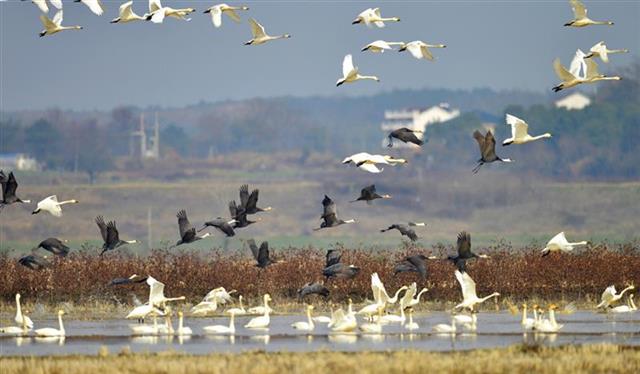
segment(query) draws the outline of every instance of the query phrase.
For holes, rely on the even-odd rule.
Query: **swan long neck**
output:
[[[179,317],[179,324],[178,328],[180,332],[181,331],[183,330],[183,317],[182,313]]]
[[[633,296],[632,294],[629,298],[629,305],[633,311],[637,310],[637,308],[633,300]]]
[[[64,326],[62,320],[62,315],[60,312],[58,315],[59,328],[60,332],[64,334],[65,332]]]
[[[553,308],[549,309],[549,319],[551,323],[554,327],[558,325],[557,324],[555,317],[555,312]]]
[[[231,313],[229,325],[229,329],[232,333],[233,332],[235,331],[235,327],[234,323],[235,313]]]
[[[630,290],[634,289],[634,286],[629,286],[627,287],[621,291],[619,295],[617,295],[621,298],[624,294],[626,292]]]
[[[72,200],[68,200],[59,202],[57,204],[58,206],[68,204],[73,204],[78,203],[78,201],[73,199]]]
[[[358,74],[357,77],[359,79],[365,80],[365,79],[378,81],[378,78],[376,76],[362,75]]]
[[[553,136],[549,133],[547,133],[533,137],[530,139],[535,140],[546,138],[550,138]]]
[[[491,298],[499,296],[499,294],[498,293],[494,293],[492,294],[480,299],[480,302],[483,302]]]
[[[418,303],[422,294],[428,291],[428,289],[427,288],[423,288],[417,295],[416,298],[416,300]]]
[[[524,305],[523,305],[522,322],[522,324],[524,324],[526,323],[527,315],[527,308],[526,304]]]
[[[569,245],[574,246],[583,245],[587,245],[588,242],[586,241],[579,241],[581,242],[577,242],[569,243]]]
[[[239,300],[240,309],[244,311],[244,309],[242,301],[243,297],[241,296],[240,295]]]
[[[21,306],[20,301],[20,296],[18,293],[15,298],[16,302],[16,315],[18,316],[22,316]]]

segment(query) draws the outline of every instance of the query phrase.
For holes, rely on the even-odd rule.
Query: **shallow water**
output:
[[[460,333],[454,336],[432,334],[432,327],[439,323],[449,323],[450,315],[445,312],[436,312],[414,316],[414,321],[420,325],[419,329],[409,332],[397,323],[383,326],[383,333],[378,335],[332,333],[324,324],[316,324],[316,330],[310,333],[301,332],[289,327],[292,322],[307,320],[305,316],[272,316],[269,330],[249,330],[242,327],[251,317],[236,317],[236,333],[234,337],[225,336],[205,335],[201,327],[216,324],[228,325],[228,318],[185,318],[185,325],[191,327],[194,333],[191,337],[132,337],[129,326],[132,321],[116,319],[97,321],[65,321],[66,339],[45,339],[30,337],[19,338],[4,336],[0,337],[0,355],[41,355],[96,354],[103,345],[115,354],[127,346],[134,352],[154,352],[170,350],[192,354],[205,354],[217,352],[238,352],[250,350],[281,351],[314,351],[318,350],[347,351],[375,351],[409,349],[432,351],[444,351],[502,347],[521,343],[548,345],[606,343],[640,345],[640,313],[613,315],[598,314],[588,311],[582,311],[569,315],[561,315],[556,319],[564,326],[558,334],[522,334],[520,319],[505,312],[478,314],[478,328],[476,333]],[[52,319],[43,321],[35,320],[36,328],[47,327],[57,327],[57,320]]]

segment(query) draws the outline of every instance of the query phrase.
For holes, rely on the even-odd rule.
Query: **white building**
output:
[[[35,158],[29,157],[28,155],[20,153],[14,153],[10,154],[0,154],[0,169],[16,170],[25,171],[35,171],[40,170],[40,165]]]
[[[587,96],[579,92],[575,92],[555,102],[555,106],[558,108],[563,108],[567,110],[581,110],[590,105],[592,100]]]
[[[451,109],[447,103],[441,103],[440,105],[434,106],[427,109],[407,109],[395,111],[384,111],[385,121],[381,124],[381,128],[385,135],[383,142],[384,147],[388,142],[387,137],[388,133],[399,128],[404,127],[423,132],[415,134],[421,139],[427,127],[433,124],[447,122],[459,116],[461,112],[457,109]],[[416,146],[412,144],[405,144],[401,143],[397,146]]]

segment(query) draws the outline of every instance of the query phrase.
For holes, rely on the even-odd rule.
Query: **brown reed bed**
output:
[[[297,296],[296,290],[308,281],[322,280],[321,271],[324,265],[324,252],[313,248],[301,249],[290,248],[272,251],[276,257],[284,261],[263,270],[258,269],[248,254],[229,254],[216,250],[197,252],[185,250],[155,250],[146,256],[127,255],[115,251],[100,258],[94,250],[79,250],[64,258],[55,258],[51,267],[38,271],[29,270],[5,253],[0,255],[0,301],[11,302],[16,292],[20,292],[24,298],[47,304],[65,302],[81,303],[126,301],[130,293],[135,292],[143,301],[147,292],[146,287],[125,286],[117,287],[107,286],[111,279],[135,274],[144,275],[149,274],[166,284],[165,294],[173,296],[184,295],[189,301],[196,302],[211,289],[220,286],[236,290],[250,301],[269,291],[277,302],[291,301]],[[614,284],[620,287],[627,284],[640,285],[640,252],[636,243],[617,246],[602,244],[574,254],[553,253],[545,258],[540,256],[539,248],[515,248],[502,244],[489,248],[475,248],[476,253],[489,253],[492,258],[469,261],[467,272],[476,280],[479,295],[498,291],[505,298],[515,301],[534,298],[545,300],[577,300],[591,302],[599,298],[605,287]],[[426,300],[452,302],[462,297],[454,275],[454,266],[447,260],[433,260],[428,263],[429,276],[423,281],[415,274],[393,274],[393,266],[405,256],[418,253],[433,254],[446,258],[446,253],[454,253],[452,248],[423,249],[405,244],[403,248],[391,250],[342,249],[343,262],[361,267],[360,275],[351,280],[334,279],[326,282],[331,291],[330,301],[342,302],[351,297],[356,303],[371,296],[369,274],[378,271],[388,290],[394,290],[401,286],[416,281],[419,287],[427,287]]]

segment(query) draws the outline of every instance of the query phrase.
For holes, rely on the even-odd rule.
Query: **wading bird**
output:
[[[184,244],[192,243],[199,240],[204,239],[210,236],[210,233],[206,233],[200,236],[196,234],[196,229],[191,225],[189,221],[185,210],[183,209],[178,212],[176,216],[178,219],[179,233],[181,238],[174,246],[178,246]]]
[[[313,320],[311,314],[314,308],[312,305],[307,305],[306,310],[307,321],[295,322],[290,326],[294,328],[294,329],[302,331],[313,331],[315,327],[314,321]]]
[[[408,323],[404,325],[404,328],[410,331],[416,330],[419,329],[419,325],[415,322],[413,320],[413,308],[408,308]]]
[[[408,222],[408,224],[393,224],[385,229],[381,229],[380,232],[386,232],[395,229],[400,232],[402,236],[407,236],[412,241],[417,241],[418,237],[414,230],[410,227],[425,227],[425,224],[421,222],[417,223],[412,222]]]
[[[34,325],[32,320],[27,316],[23,313],[20,301],[21,297],[20,293],[15,294],[16,308],[16,314],[14,318],[14,320],[17,324],[21,326],[23,325],[28,329],[32,329]]]
[[[605,289],[601,296],[601,302],[595,308],[608,308],[612,306],[616,302],[620,300],[623,296],[625,292],[635,289],[633,285],[628,286],[619,293],[617,293],[615,286],[611,285]]]
[[[384,53],[385,50],[392,50],[393,45],[394,46],[400,46],[404,44],[403,42],[387,42],[383,40],[377,40],[368,44],[360,50],[363,52],[367,51],[375,53]]]
[[[585,58],[599,57],[603,63],[608,63],[609,61],[608,55],[611,54],[623,53],[627,53],[630,51],[627,49],[623,49],[609,50],[603,41],[601,41],[596,44],[590,48],[590,53],[585,56]]]
[[[320,218],[323,220],[319,228],[315,228],[314,231],[320,230],[321,229],[334,227],[346,224],[354,223],[356,221],[354,219],[344,220],[337,218],[337,210],[335,202],[330,198],[326,194],[322,202],[323,208],[323,213]]]
[[[74,0],[74,2],[80,2],[87,6],[93,14],[100,16],[104,13],[104,7],[101,1],[102,0]]]
[[[62,257],[66,256],[69,252],[70,248],[64,244],[64,242],[59,239],[51,237],[41,241],[38,245],[34,250],[38,248],[42,248],[50,252],[55,255],[61,256]]]
[[[434,326],[433,326],[432,330],[437,333],[442,334],[456,334],[456,324],[455,319],[452,318],[450,324],[438,324]]]
[[[423,134],[423,131],[417,130],[412,130],[405,127],[402,127],[391,132],[388,136],[388,147],[393,147],[393,138],[397,139],[405,143],[411,143],[420,146],[424,144],[424,141],[421,139],[422,135],[419,138],[417,134]]]
[[[564,26],[579,27],[583,27],[591,25],[613,25],[614,23],[610,21],[595,21],[587,17],[587,10],[582,2],[578,0],[570,0],[570,4],[571,4],[574,15],[574,19],[564,24]]]
[[[276,36],[271,36],[266,33],[264,27],[254,19],[250,17],[249,21],[253,38],[243,44],[248,45],[258,45],[263,44],[267,42],[280,39],[284,39],[291,38],[291,34],[284,34]]]
[[[238,299],[239,301],[239,307],[232,308],[225,310],[225,313],[230,314],[239,315],[243,315],[247,314],[247,312],[244,307],[243,304],[243,297],[241,294]]]
[[[568,242],[564,232],[560,232],[551,239],[548,242],[545,247],[542,251],[542,257],[546,256],[552,252],[558,251],[563,252],[570,252],[577,246],[583,245],[587,245],[588,243],[587,241],[573,242]]]
[[[116,222],[112,221],[105,223],[103,216],[97,216],[95,221],[100,230],[101,235],[104,242],[100,255],[102,255],[106,252],[118,248],[123,245],[129,244],[133,244],[138,243],[136,239],[127,241],[119,239],[119,233],[116,226]]]
[[[228,220],[221,217],[217,217],[216,219],[208,221],[203,224],[203,227],[198,230],[199,233],[208,227],[213,227],[222,233],[224,233],[227,237],[231,237],[235,236],[235,231],[232,225],[238,221],[235,219]]]
[[[513,160],[506,158],[501,158],[496,155],[495,150],[495,145],[496,141],[491,131],[489,129],[484,137],[477,129],[473,134],[473,135],[479,146],[481,157],[477,162],[478,162],[477,166],[473,170],[474,174],[478,172],[482,165],[487,163],[491,163],[497,161],[509,163]]]
[[[265,294],[263,298],[264,304],[264,308],[262,316],[252,318],[244,327],[252,329],[259,328],[268,328],[270,321],[269,312],[270,314],[270,309],[268,306],[268,302],[272,300],[269,294]]]
[[[489,256],[485,254],[478,255],[471,251],[471,241],[470,234],[464,231],[463,231],[458,234],[456,246],[457,248],[457,256],[449,256],[448,260],[454,263],[460,272],[465,272],[466,266],[466,261],[470,259],[477,258],[489,258]]]
[[[359,201],[364,201],[370,205],[373,200],[380,199],[390,199],[392,195],[385,194],[381,195],[376,192],[376,188],[373,184],[366,187],[361,190],[360,195],[356,200],[350,201],[351,203]]]
[[[248,186],[249,185],[245,184],[240,187],[239,191],[240,201],[240,205],[244,212],[249,215],[255,214],[260,212],[264,212],[271,211],[272,207],[269,206],[264,208],[257,207],[257,204],[259,196],[259,189],[253,189],[250,195],[249,193]]]
[[[383,18],[381,15],[380,8],[368,8],[360,13],[352,22],[352,24],[358,24],[363,23],[370,28],[372,24],[379,28],[383,28],[385,26],[384,22],[400,22],[400,18],[396,17]]]
[[[150,16],[143,16],[137,15],[134,11],[133,13],[132,7],[133,1],[129,1],[120,5],[119,9],[119,13],[118,17],[113,19],[110,23],[127,23],[135,21],[146,21],[150,20]]]
[[[423,59],[433,61],[434,58],[429,48],[446,48],[446,45],[442,44],[427,44],[422,41],[419,40],[405,43],[399,48],[398,52],[409,51],[411,55],[417,59]]]
[[[149,14],[146,16],[149,17],[153,23],[162,23],[165,17],[171,17],[182,20],[189,21],[192,19],[187,17],[189,14],[195,12],[195,9],[191,8],[185,8],[175,9],[170,7],[166,7],[162,6],[160,0],[149,0]]]
[[[257,314],[265,314],[266,312],[271,313],[273,313],[273,311],[268,304],[268,302],[272,300],[271,299],[270,295],[265,295],[264,299],[263,300],[263,305],[250,308],[247,311],[248,314],[256,315]]]
[[[505,119],[506,123],[511,126],[511,131],[512,137],[504,140],[502,145],[505,146],[512,144],[523,144],[531,142],[539,139],[550,138],[553,136],[549,133],[547,133],[540,135],[536,136],[532,136],[528,134],[528,124],[523,120],[517,117],[510,114],[506,114]]]
[[[454,307],[454,309],[466,308],[473,312],[475,305],[482,303],[487,300],[491,298],[500,296],[500,293],[495,292],[483,298],[479,298],[476,293],[476,284],[470,276],[465,272],[461,272],[456,269],[455,274],[456,278],[460,285],[463,297],[463,301]]]
[[[250,248],[254,258],[257,262],[255,266],[259,267],[259,268],[263,269],[272,264],[278,263],[277,261],[271,260],[269,252],[269,246],[267,241],[262,242],[259,248],[256,244],[255,240],[249,239],[247,242]]]
[[[37,336],[46,337],[65,337],[65,331],[62,320],[62,316],[65,312],[63,310],[59,310],[57,314],[58,316],[58,321],[59,327],[58,329],[52,328],[44,328],[38,329],[34,331]]]
[[[316,294],[322,296],[327,299],[330,293],[329,289],[322,284],[317,282],[313,283],[312,282],[308,282],[299,289],[297,290],[298,298],[301,302],[306,296]]]
[[[226,3],[222,3],[213,6],[205,10],[203,13],[210,13],[213,25],[217,28],[221,27],[222,23],[222,15],[225,14],[235,22],[240,23],[241,19],[235,11],[240,10],[246,11],[250,8],[246,6],[230,6]]]
[[[1,169],[0,171],[0,183],[2,187],[3,198],[0,202],[0,212],[5,206],[17,203],[30,203],[30,200],[22,200],[16,196],[16,192],[18,184],[14,175],[11,171],[7,178],[4,173]]]
[[[634,295],[630,294],[627,299],[627,305],[623,305],[615,307],[611,309],[610,308],[610,312],[615,313],[628,313],[633,312],[637,310],[637,308],[634,302],[633,301]]]
[[[175,331],[176,335],[181,336],[188,336],[193,334],[192,330],[190,327],[184,326],[183,321],[183,312],[179,310],[178,315],[179,320],[178,325],[178,329]]]
[[[76,204],[80,201],[73,199],[59,202],[56,195],[53,195],[48,197],[37,203],[37,208],[31,214],[37,214],[43,211],[48,212],[54,216],[58,217],[62,217],[62,211],[61,206],[68,204]]]
[[[214,325],[204,326],[203,329],[205,333],[214,334],[228,334],[232,335],[235,334],[235,325],[234,323],[235,313],[231,312],[229,320],[229,325]]]
[[[416,255],[412,256],[405,257],[405,259],[395,265],[394,270],[394,275],[405,272],[414,272],[419,274],[422,279],[426,279],[427,275],[426,260],[427,262],[428,257],[421,255]]]
[[[417,285],[414,281],[409,287],[401,299],[401,302],[404,308],[411,308],[419,303],[420,298],[422,294],[429,290],[426,288],[421,289],[419,293],[417,291]]]
[[[353,65],[352,56],[353,55],[349,54],[344,57],[342,65],[342,69],[343,77],[337,80],[336,86],[340,86],[345,83],[352,83],[361,80],[373,80],[377,82],[381,81],[377,76],[363,75],[359,74],[358,68]]]
[[[533,330],[537,332],[546,333],[554,333],[560,330],[564,325],[558,324],[555,318],[555,312],[556,306],[552,304],[548,307],[549,318],[545,320],[542,316],[543,312],[539,309],[539,317],[534,323]]]

